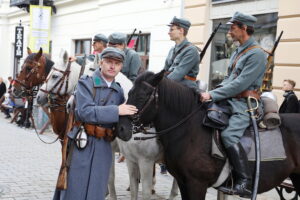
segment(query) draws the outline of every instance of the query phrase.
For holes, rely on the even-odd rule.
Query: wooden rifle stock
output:
[[[283,32],[282,30],[281,32],[274,44],[274,45],[271,52],[269,53],[267,54],[269,54],[267,60],[267,66],[266,71],[270,70],[272,66],[270,65],[274,62],[272,62],[274,58],[274,54],[276,50],[282,36]]]
[[[69,140],[67,134],[72,128],[73,123],[74,119],[74,112],[72,111],[70,111],[69,117],[68,119],[67,126],[62,146],[62,161],[60,169],[56,186],[57,189],[63,190],[67,189],[67,185],[68,167],[68,162],[67,164],[68,156],[68,144]]]

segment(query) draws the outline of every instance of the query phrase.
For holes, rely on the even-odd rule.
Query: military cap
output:
[[[126,34],[118,32],[114,32],[116,33],[112,33],[108,38],[108,42],[111,44],[122,44],[126,43]]]
[[[183,28],[187,30],[190,28],[191,24],[187,19],[180,18],[174,17],[168,26],[170,26],[175,25]]]
[[[235,22],[239,22],[245,25],[249,26],[254,27],[254,24],[257,20],[257,18],[251,15],[247,15],[239,12],[235,12],[235,13],[231,19],[226,23],[229,24],[233,24]]]
[[[102,41],[106,43],[108,42],[108,40],[106,36],[102,34],[98,34],[94,36],[93,41]]]
[[[100,55],[101,60],[102,59],[105,58],[109,58],[121,61],[123,62],[125,57],[125,55],[123,51],[117,48],[112,47],[108,47],[107,49],[106,47]]]

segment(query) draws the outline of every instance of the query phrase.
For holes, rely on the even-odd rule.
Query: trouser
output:
[[[225,148],[228,148],[238,143],[240,139],[243,135],[246,129],[250,124],[250,119],[249,115],[238,113],[233,113],[229,120],[229,124],[227,128],[222,131],[221,135],[223,144],[224,144]]]

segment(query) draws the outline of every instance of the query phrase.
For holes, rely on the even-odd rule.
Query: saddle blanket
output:
[[[275,128],[277,129],[259,131],[260,141],[261,157],[261,161],[269,161],[282,160],[286,159],[286,155],[285,150],[283,144],[280,128]],[[226,159],[226,162],[220,174],[218,179],[212,187],[217,187],[221,185],[225,181],[229,175],[231,170],[230,164],[226,158],[224,151],[220,144],[220,139],[217,133],[214,132],[212,142],[212,156],[222,159]],[[248,156],[248,161],[255,161],[255,152],[254,131],[246,131],[246,132],[240,141],[246,152]]]

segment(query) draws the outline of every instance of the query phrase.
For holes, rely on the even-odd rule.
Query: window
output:
[[[214,89],[217,85],[221,83],[221,82],[227,74],[227,69],[229,64],[229,60],[232,53],[233,53],[237,46],[231,39],[230,35],[227,34],[230,25],[225,25],[229,18],[226,19],[218,19],[213,21],[213,30],[220,22],[222,23],[212,42],[211,55],[210,76],[209,85],[209,89]],[[270,51],[273,47],[274,43],[276,39],[277,17],[277,13],[272,13],[268,14],[256,15],[258,21],[256,23],[254,28],[255,30],[254,35],[253,35],[255,39],[264,50]],[[272,84],[270,81],[268,84]],[[271,80],[269,76],[269,81]]]
[[[83,39],[81,40],[75,40],[75,56],[81,56],[79,55],[89,54],[91,53],[92,41],[91,39]]]
[[[131,40],[128,45],[129,48],[133,48],[140,56],[142,61],[142,64],[145,69],[148,69],[149,61],[150,40],[150,34],[146,33],[142,33],[144,34],[135,34],[131,39]],[[131,35],[127,35],[128,40],[130,36]]]

